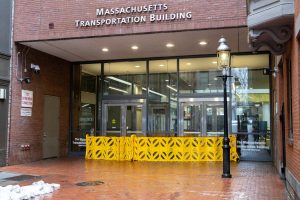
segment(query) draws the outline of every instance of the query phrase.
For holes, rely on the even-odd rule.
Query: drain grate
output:
[[[104,182],[99,180],[95,181],[88,181],[76,183],[77,186],[95,186],[104,184]]]
[[[5,180],[14,181],[23,181],[33,179],[39,179],[42,177],[40,176],[25,175],[18,175],[20,176],[8,177],[10,178],[5,178]]]

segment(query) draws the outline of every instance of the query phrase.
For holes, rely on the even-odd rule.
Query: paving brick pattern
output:
[[[18,172],[38,176],[42,176],[44,181],[51,183],[57,183],[61,184],[61,189],[43,199],[55,199],[59,200],[80,199],[90,200],[133,199],[185,200],[202,199],[208,200],[213,199],[228,199],[277,200],[286,199],[285,187],[283,182],[279,177],[271,163],[248,162],[232,163],[231,167],[233,179],[221,179],[222,167],[222,162],[212,162],[198,163],[187,162],[185,163],[139,162],[97,161],[90,160],[86,161],[82,158],[67,158],[65,159],[59,159],[47,160],[26,164],[1,168],[1,171]],[[91,186],[78,186],[75,184],[87,181],[103,181],[105,184],[95,184]],[[31,184],[30,180],[20,182],[20,184]]]

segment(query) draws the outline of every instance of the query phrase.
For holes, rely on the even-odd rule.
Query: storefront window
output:
[[[171,60],[155,60],[149,62],[149,109],[148,130],[151,136],[160,136],[175,135],[177,131],[177,74],[177,59]]]
[[[190,94],[195,93],[218,93],[223,91],[222,86],[222,82],[217,76],[221,73],[217,66],[216,57],[210,57],[208,58],[198,58],[184,59],[180,59],[180,63],[179,68],[180,71],[179,76],[179,87],[180,93]]]
[[[9,57],[3,57],[5,56],[1,57],[0,58],[0,75],[1,77],[5,77],[9,78],[9,67],[8,67],[10,62]]]
[[[85,72],[81,72],[81,104],[80,111],[79,128],[82,134],[82,135],[89,134],[94,134],[95,128],[95,121],[96,115],[95,111],[96,105],[96,93],[97,95],[96,89],[97,83],[96,85],[97,76],[93,74],[89,74]],[[87,71],[86,66],[82,66],[82,71]]]
[[[206,132],[208,136],[211,136],[219,134],[223,134],[224,130],[224,108],[219,106],[220,105],[210,104],[208,103],[206,106]]]
[[[104,66],[104,95],[139,95],[146,94],[146,75],[147,71],[146,68],[146,61],[136,61],[134,62],[127,62],[105,63]]]
[[[269,59],[268,55],[249,55],[245,56],[232,56],[232,68],[231,73],[233,77],[231,82],[232,98],[232,132],[237,134],[239,152],[242,160],[250,160],[255,157],[263,160],[267,160],[271,159],[270,152],[270,93],[269,76],[263,74],[263,68],[269,68]],[[255,156],[258,152],[260,156]]]
[[[223,81],[218,76],[222,74],[215,64],[216,57],[207,58],[173,59],[103,63],[75,65],[73,75],[73,129],[72,134],[73,142],[72,151],[84,151],[85,134],[113,136],[129,136],[133,134],[140,136],[168,136],[222,136],[224,131]],[[270,153],[271,136],[270,125],[270,93],[269,76],[263,75],[263,69],[269,67],[269,55],[265,54],[255,55],[232,55],[231,72],[232,78],[228,79],[229,116],[228,114],[230,132],[237,135],[237,146],[241,159],[256,159],[267,160],[271,158]],[[105,71],[100,73],[103,66]]]
[[[84,64],[74,66],[73,71],[73,108],[72,115],[73,119],[72,138],[72,151],[76,152],[77,151],[81,152],[85,150],[85,138],[86,134],[95,135],[97,131],[96,128],[96,119],[97,97],[97,81],[101,73],[101,64]]]
[[[80,115],[79,126],[81,131],[84,135],[84,133],[90,134],[94,132],[95,128],[95,106],[96,105],[87,103],[83,103],[81,104]]]

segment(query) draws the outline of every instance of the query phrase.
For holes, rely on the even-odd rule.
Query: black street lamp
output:
[[[224,129],[223,150],[223,171],[222,178],[231,178],[232,176],[230,173],[230,144],[229,146],[230,141],[228,137],[228,122],[227,101],[227,81],[228,77],[232,77],[229,75],[230,69],[230,58],[231,60],[230,51],[231,51],[229,47],[226,43],[226,39],[222,36],[219,41],[219,45],[217,49],[217,58],[218,68],[223,71],[222,72],[222,76],[217,76],[221,78],[222,78],[223,82],[224,98]]]

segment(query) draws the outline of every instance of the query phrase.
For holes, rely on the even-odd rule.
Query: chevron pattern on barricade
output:
[[[93,149],[94,145],[93,143],[94,137],[89,137],[91,136],[86,135],[86,153],[85,155],[86,159],[93,159],[94,155],[93,157],[93,151],[94,153]]]
[[[237,153],[237,147],[236,136],[232,135],[229,136],[230,142],[230,148],[231,146],[230,155],[230,160],[234,161],[238,161],[239,159],[239,155]]]
[[[94,145],[91,147],[85,147],[91,151],[92,151],[92,153],[88,153],[88,155],[87,159],[94,159],[113,160],[119,160],[120,158],[120,138],[118,137],[107,137],[103,136],[99,137],[95,136],[87,136],[87,141],[92,141],[90,144]],[[86,144],[89,145],[89,143]]]
[[[133,137],[134,139],[134,148],[133,146],[134,152],[134,156],[133,160],[137,160],[146,161],[151,159],[150,141],[148,137]]]
[[[134,148],[134,138],[132,137],[120,137],[119,144],[120,148],[119,151],[120,157],[119,155],[119,160],[126,160],[128,161],[133,160]]]
[[[120,160],[150,161],[178,161],[182,162],[193,161],[223,161],[223,151],[222,147],[223,141],[223,137],[138,137],[134,136],[128,137],[107,137],[87,136],[86,159]],[[236,137],[231,134],[230,139],[231,152],[230,150],[230,159],[236,162],[239,158],[236,149]]]

